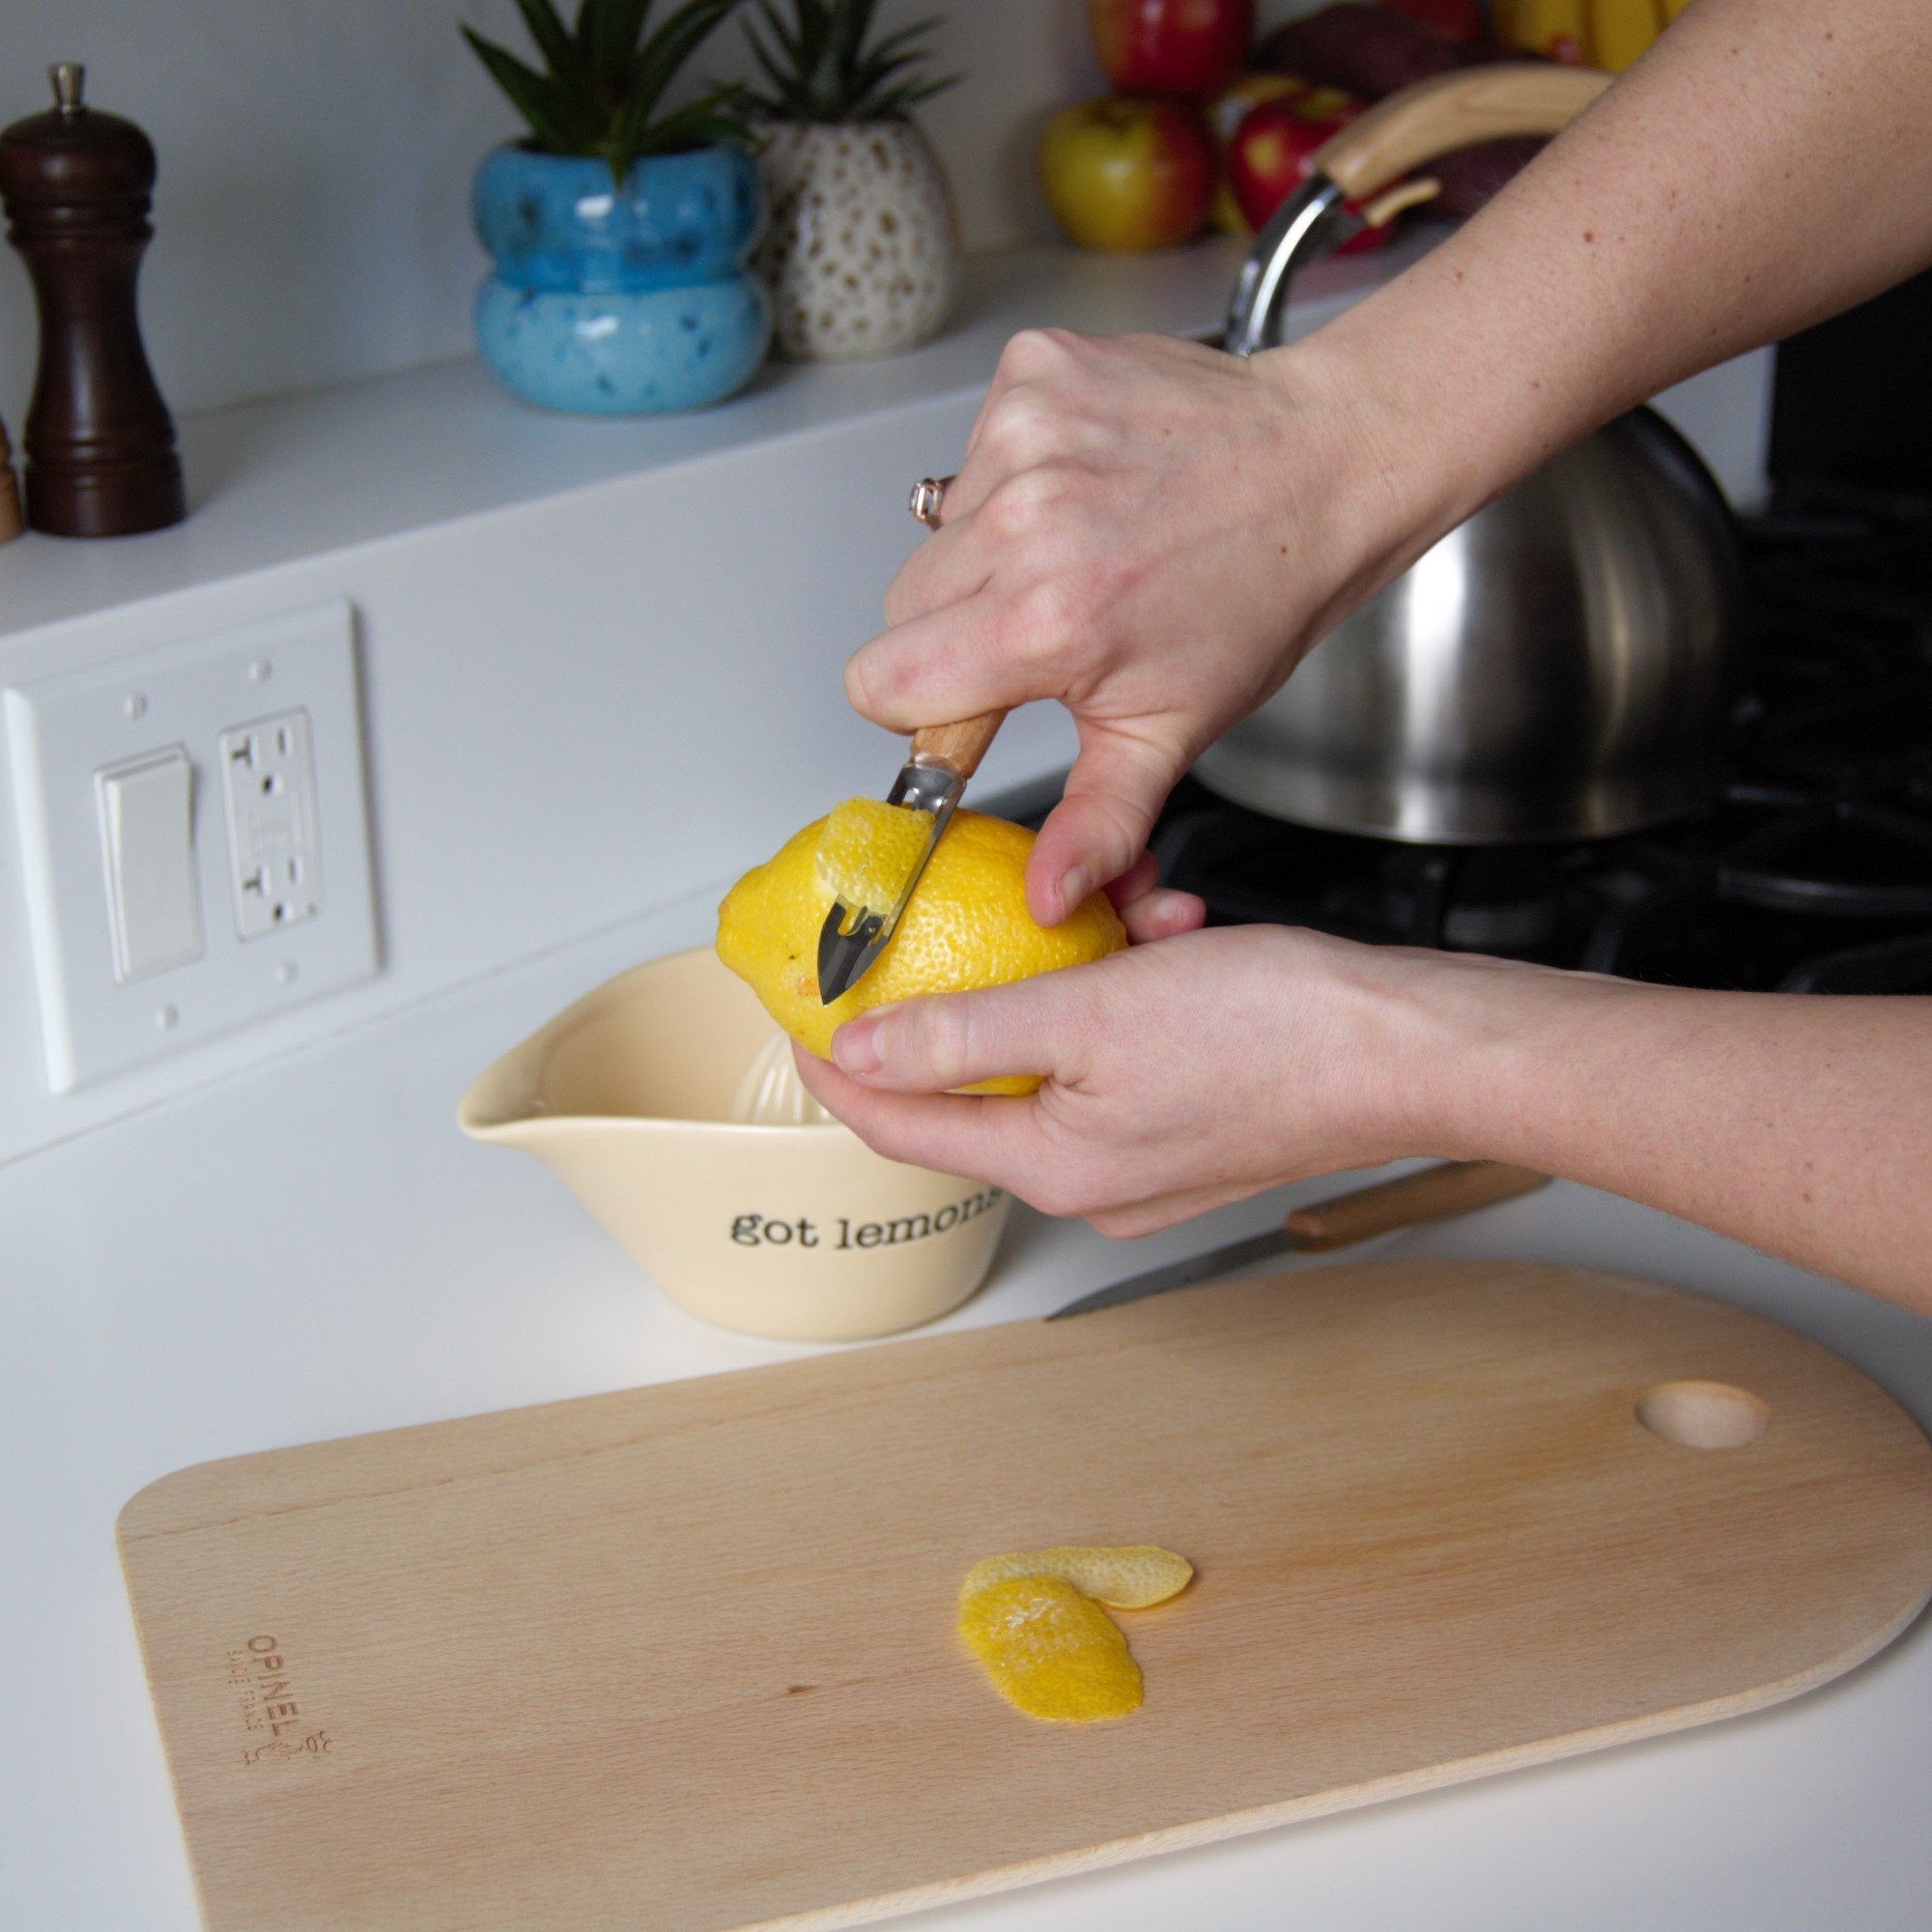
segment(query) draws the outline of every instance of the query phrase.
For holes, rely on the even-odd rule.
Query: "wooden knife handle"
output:
[[[918,762],[941,764],[957,773],[961,779],[970,779],[976,772],[1007,714],[1005,710],[996,710],[954,724],[923,727],[912,735],[911,757]]]
[[[1284,1226],[1297,1251],[1320,1252],[1346,1246],[1399,1228],[1463,1213],[1520,1196],[1547,1185],[1550,1176],[1495,1161],[1446,1162],[1293,1211]]]
[[[1315,152],[1312,163],[1351,200],[1360,201],[1411,169],[1448,153],[1497,137],[1557,133],[1611,84],[1611,75],[1595,70],[1523,61],[1455,71],[1413,84],[1365,111]]]

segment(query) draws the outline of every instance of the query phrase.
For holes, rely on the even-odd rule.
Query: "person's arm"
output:
[[[1481,215],[1408,272],[1303,343],[1244,363],[1187,344],[1036,333],[1015,340],[980,415],[942,530],[915,553],[888,598],[893,626],[849,667],[854,699],[884,723],[912,725],[1046,696],[1070,705],[1083,744],[1067,795],[1037,841],[1028,891],[1037,916],[1058,918],[1067,869],[1103,879],[1127,868],[1166,790],[1199,748],[1283,679],[1309,643],[1463,516],[1577,434],[1690,371],[1846,305],[1932,257],[1932,11],[1919,0],[1697,0],[1645,59]],[[1135,936],[1163,942],[1021,984],[892,1008],[840,1029],[832,1064],[801,1058],[808,1085],[888,1155],[998,1181],[1038,1206],[1132,1236],[1289,1179],[1415,1154],[1501,1158],[1612,1188],[1932,1313],[1932,1000],[1799,998],[1677,991],[1490,961],[1373,949],[1273,927],[1178,933],[1199,907],[1160,895],[1126,910]],[[1030,1099],[977,1099],[946,1092],[990,1072],[1046,1074]]]
[[[1029,900],[1044,922],[1134,862],[1166,791],[1207,742],[1276,688],[1315,639],[1458,522],[1554,451],[1632,403],[1720,358],[1788,333],[1932,261],[1932,8],[1922,0],[1696,0],[1641,61],[1484,211],[1420,263],[1302,343],[1243,361],[1184,342],[1032,331],[1013,339],[981,410],[938,533],[918,547],[887,595],[888,630],[852,659],[847,688],[861,712],[902,730],[1042,697],[1068,704],[1082,740],[1065,799],[1044,827],[1029,875]]]
[[[837,1065],[800,1054],[801,1074],[817,1096],[888,1156],[991,1180],[1050,1212],[1085,1215],[1109,1235],[1137,1236],[1284,1180],[1417,1154],[1504,1160],[1602,1187],[1686,1217],[1926,1313],[1932,1313],[1932,999],[1792,996],[1685,991],[1478,958],[1366,947],[1315,934],[1263,926],[1196,932],[1009,987],[905,1003],[846,1024],[834,1038]],[[980,1098],[945,1092],[993,1073],[1044,1072],[1048,1084],[1028,1099]]]
[[[1901,280],[1932,258],[1932,11],[1919,0],[1697,0],[1641,60],[1485,211],[1407,272],[1310,339],[1312,355],[1362,396],[1384,432],[1382,454],[1419,548],[1553,453],[1617,412],[1726,357],[1789,335]]]
[[[1659,987],[1560,973],[1533,973],[1512,990],[1507,1016],[1489,1010],[1477,961],[1463,976],[1438,971],[1433,980],[1443,1053],[1431,1066],[1449,1147],[1472,1146],[1648,1204],[1932,1314],[1932,999],[1727,993]]]

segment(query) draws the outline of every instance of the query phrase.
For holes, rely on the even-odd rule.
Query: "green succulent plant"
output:
[[[603,157],[618,185],[635,158],[704,146],[722,140],[750,140],[749,129],[731,110],[742,90],[722,86],[660,117],[658,106],[668,86],[697,48],[734,9],[739,0],[686,0],[647,34],[653,0],[580,0],[574,25],[568,27],[551,0],[517,0],[520,13],[545,64],[541,72],[464,24],[461,30],[482,64],[527,123],[537,151],[558,155]]]
[[[771,0],[758,0],[764,34],[748,24],[746,37],[768,86],[746,91],[745,104],[778,118],[831,123],[904,118],[912,107],[954,85],[962,75],[928,78],[924,68],[932,56],[923,40],[942,23],[936,18],[924,19],[867,43],[878,0],[792,0],[788,25]]]

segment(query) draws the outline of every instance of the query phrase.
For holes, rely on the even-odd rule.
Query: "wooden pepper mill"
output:
[[[34,528],[59,535],[95,537],[132,534],[180,522],[186,511],[173,423],[148,364],[139,333],[135,295],[139,259],[154,231],[148,220],[156,161],[149,139],[134,124],[82,104],[83,68],[65,62],[50,69],[56,106],[0,131],[0,187],[14,242],[27,262],[39,308],[41,355],[24,430],[27,520]]]

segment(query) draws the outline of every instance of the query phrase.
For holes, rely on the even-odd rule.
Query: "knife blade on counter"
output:
[[[1082,1295],[1045,1318],[1055,1321],[1190,1286],[1280,1254],[1326,1252],[1404,1227],[1455,1216],[1524,1195],[1548,1184],[1549,1176],[1493,1161],[1441,1163],[1292,1211],[1282,1226],[1191,1258],[1159,1266]]]
[[[865,976],[886,947],[932,852],[1006,715],[1001,709],[955,724],[922,728],[914,734],[909,755],[887,798],[888,805],[931,812],[933,821],[918,856],[886,906],[850,905],[842,895],[835,900],[819,931],[817,976],[821,1003],[829,1006]]]

